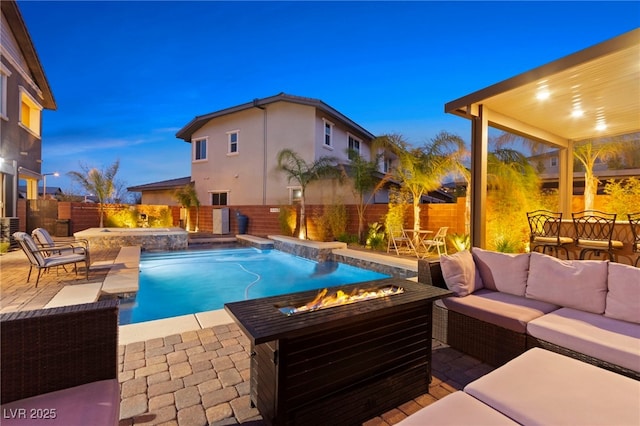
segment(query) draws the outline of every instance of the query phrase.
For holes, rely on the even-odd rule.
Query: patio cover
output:
[[[616,136],[640,131],[640,29],[636,29],[619,36],[562,58],[452,101],[445,104],[445,111],[471,120],[472,126],[471,155],[471,186],[470,191],[472,211],[471,236],[472,246],[486,247],[486,209],[488,130],[489,126],[534,140],[543,142],[559,148],[559,178],[560,208],[565,216],[570,216],[573,184],[573,147],[575,143],[586,139]],[[581,117],[572,117],[572,110],[579,107],[585,112]],[[547,93],[547,99],[538,99],[542,91]]]

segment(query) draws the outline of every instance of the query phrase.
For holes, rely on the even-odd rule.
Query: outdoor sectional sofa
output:
[[[434,307],[433,336],[454,348],[494,366],[499,366],[520,355],[530,348],[540,347],[591,363],[597,366],[640,380],[640,268],[606,261],[592,260],[561,260],[541,253],[507,254],[475,248],[448,256],[441,256],[440,261],[419,261],[418,281],[452,290],[456,295],[437,302]]]
[[[0,400],[3,416],[1,422],[3,426],[37,424],[73,426],[98,425],[117,425],[119,421],[120,391],[118,380],[118,300],[107,300],[94,303],[47,309],[0,314],[1,341],[0,352],[2,369]]]

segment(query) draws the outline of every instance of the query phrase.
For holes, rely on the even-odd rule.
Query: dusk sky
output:
[[[411,143],[420,144],[445,129],[470,141],[469,121],[443,112],[445,103],[595,44],[640,27],[640,2],[296,2],[144,1],[140,2],[20,1],[18,3],[56,100],[57,110],[43,112],[43,173],[60,172],[60,178],[48,177],[47,186],[79,194],[83,191],[65,175],[69,170],[80,170],[80,163],[101,168],[120,158],[119,181],[131,186],[190,175],[190,145],[174,135],[194,117],[282,92],[320,99],[376,135],[401,132]]]

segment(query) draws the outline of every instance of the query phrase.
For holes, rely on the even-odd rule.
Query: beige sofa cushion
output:
[[[640,410],[637,405],[640,400],[640,382],[595,366],[539,348],[534,348],[466,386],[464,391],[521,424],[530,425],[589,425],[593,426],[630,425],[640,425]]]
[[[525,292],[529,267],[529,253],[517,254],[502,253],[489,251],[478,248],[473,248],[472,252],[475,263],[480,275],[484,288],[518,296],[524,296]]]
[[[526,289],[526,297],[598,314],[604,313],[607,290],[608,261],[590,260],[563,260],[535,252],[531,252],[529,274]]]
[[[640,323],[640,268],[630,266],[616,263],[610,263],[608,271],[608,291],[606,299],[605,316],[616,319],[636,323]]]
[[[483,287],[480,279],[477,279],[477,271],[471,254],[468,250],[464,250],[451,255],[440,255],[440,263],[443,276],[448,289],[454,292],[457,296],[462,297],[472,293],[476,290]]]
[[[640,325],[570,308],[563,308],[533,320],[527,325],[527,333],[534,337],[607,362],[636,371],[640,371]]]
[[[458,426],[463,425],[467,426],[496,425],[519,425],[517,423],[480,401],[462,391],[458,391],[448,395],[434,403],[423,408],[396,424],[398,426]]]
[[[462,298],[450,297],[442,300],[442,304],[448,309],[519,333],[526,333],[527,322],[560,308],[555,305],[523,297],[485,289],[481,289],[474,293]]]

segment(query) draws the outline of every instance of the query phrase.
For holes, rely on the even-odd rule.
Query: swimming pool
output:
[[[213,310],[222,309],[225,303],[302,291],[385,278],[387,275],[335,262],[319,263],[276,250],[261,250],[253,248],[236,248],[158,253],[145,253],[141,254],[139,290],[134,301],[120,304],[120,325],[129,324]]]

